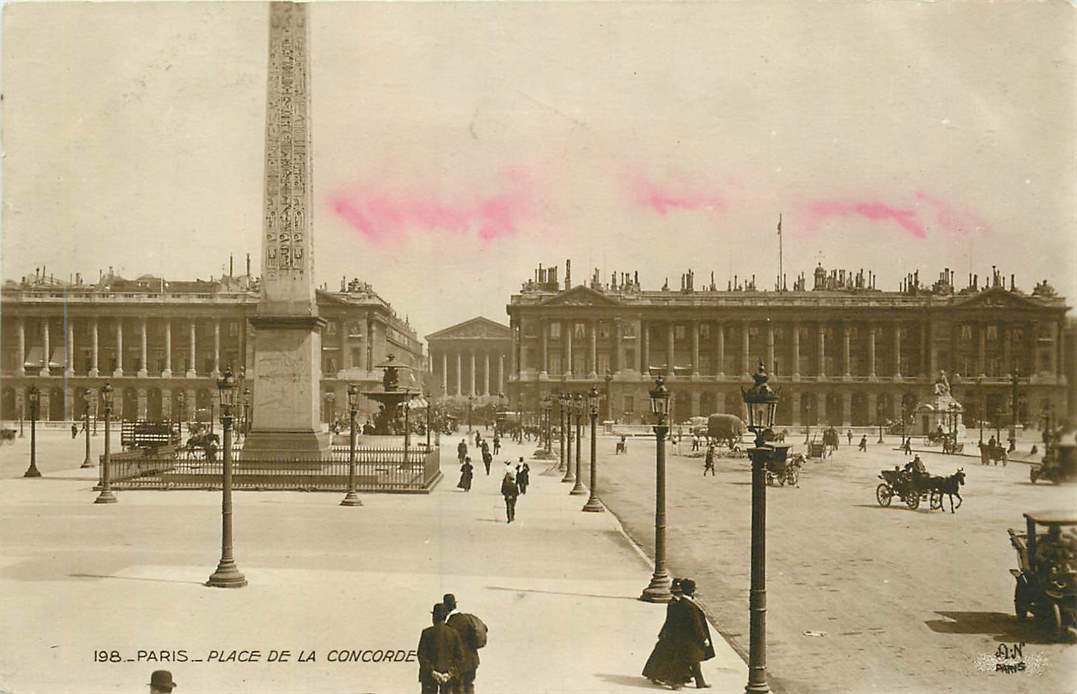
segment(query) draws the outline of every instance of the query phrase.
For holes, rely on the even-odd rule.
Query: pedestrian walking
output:
[[[675,650],[681,662],[690,672],[697,688],[711,688],[710,684],[705,681],[701,668],[701,661],[712,659],[715,655],[706,617],[703,611],[695,601],[696,582],[689,578],[684,578],[681,583],[682,599],[678,602],[677,611],[681,614],[675,621],[671,636],[671,645]]]
[[[866,452],[867,448],[867,438],[865,434],[861,439],[858,446],[858,450],[861,452]]]
[[[475,442],[475,446],[478,447],[481,445],[481,441],[482,441],[481,437],[480,432],[476,430],[474,436]]]
[[[150,690],[150,694],[170,694],[177,685],[173,679],[172,672],[165,670],[158,670],[152,672],[149,684]]]
[[[911,442],[911,437],[905,438],[904,446],[903,450],[906,455],[912,455]]]
[[[510,469],[506,465],[506,470],[501,487],[501,493],[504,498],[506,509],[507,522],[512,523],[515,517],[515,506],[519,493],[519,489]]]
[[[690,677],[691,671],[680,662],[671,644],[671,631],[680,614],[678,604],[682,597],[681,588],[681,578],[673,578],[671,586],[671,599],[667,606],[666,617],[658,635],[657,641],[642,671],[643,676],[649,679],[652,684],[659,685],[669,684],[678,687]]]
[[[490,470],[492,462],[492,455],[488,449],[482,449],[482,459],[485,469],[487,477],[490,475]]]
[[[708,471],[714,476],[716,475],[715,466],[715,450],[713,444],[708,444],[705,453],[705,465],[703,473],[705,477]]]
[[[77,423],[72,423],[71,428],[71,435],[72,439],[73,439],[77,438],[78,432],[78,427]]]
[[[457,448],[459,462],[463,463],[467,456],[468,448],[466,441],[462,439]]]
[[[457,487],[462,489],[466,492],[469,492],[472,484],[473,476],[473,466],[471,463],[470,457],[466,457],[460,468],[461,475]]]
[[[847,435],[848,445],[850,445],[851,446],[853,438],[853,434],[851,430],[851,429],[847,431]]]
[[[694,452],[699,450],[700,446],[700,439],[698,435],[694,433],[692,437],[692,451]]]
[[[455,694],[456,688],[455,679],[464,660],[463,646],[457,632],[445,623],[447,612],[444,604],[438,602],[432,609],[432,626],[425,628],[421,633],[416,655],[419,662],[419,681],[421,685],[421,694]]]
[[[480,662],[478,651],[486,645],[488,630],[484,622],[473,614],[458,612],[456,599],[453,594],[444,594],[443,603],[448,613],[446,624],[455,630],[460,638],[463,649],[463,657],[456,680],[456,694],[474,694],[476,673]]]
[[[521,464],[516,465],[516,476],[515,478],[520,494],[525,496],[529,481],[529,467],[527,463],[522,462],[523,459],[521,457]]]
[[[493,451],[494,455],[498,455],[500,453],[501,445],[501,441],[499,435],[495,434],[493,441]]]

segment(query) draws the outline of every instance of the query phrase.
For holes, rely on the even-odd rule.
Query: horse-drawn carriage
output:
[[[943,435],[941,440],[942,444],[942,450],[943,454],[958,454],[963,452],[963,443],[959,442],[954,434],[948,433]]]
[[[1077,445],[1070,443],[1059,443],[1050,447],[1040,464],[1030,466],[1030,480],[1033,484],[1039,479],[1046,479],[1056,484],[1077,479]]]
[[[1077,531],[1077,515],[1070,511],[1023,514],[1026,520],[1026,533],[1020,533],[1008,528],[1011,543],[1018,554],[1018,569],[1009,570],[1015,579],[1014,606],[1016,616],[1023,620],[1029,615],[1049,621],[1054,635],[1060,639],[1077,632]],[[1047,529],[1037,534],[1037,525]]]
[[[880,506],[886,507],[890,506],[893,496],[897,496],[910,510],[917,510],[922,500],[928,501],[930,509],[934,510],[942,508],[942,491],[933,491],[927,483],[929,475],[905,471],[894,465],[894,470],[880,470],[879,478],[884,481],[876,488],[876,499]]]
[[[980,451],[981,463],[983,465],[993,464],[997,465],[1000,461],[1005,468],[1007,462],[1007,451],[1005,447],[997,444],[979,442],[978,446]]]
[[[6,429],[0,429],[0,443],[9,445],[13,445],[15,441],[17,430],[5,428]]]
[[[766,484],[771,485],[777,484],[781,486],[798,486],[800,470],[805,461],[803,454],[798,453],[791,457],[778,460],[768,460],[766,464]]]

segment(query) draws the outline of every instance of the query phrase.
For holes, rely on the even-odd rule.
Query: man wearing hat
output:
[[[670,634],[681,614],[679,610],[679,602],[682,597],[681,587],[682,579],[673,577],[671,587],[671,599],[667,606],[666,618],[658,635],[658,639],[641,673],[654,684],[678,684],[688,679],[690,675],[690,669],[683,666],[671,645]]]
[[[448,610],[444,604],[438,602],[432,609],[432,626],[426,628],[422,631],[417,651],[419,666],[419,681],[421,685],[421,694],[456,694],[456,679],[464,654],[460,638],[456,631],[445,623]]]
[[[677,618],[670,632],[670,646],[675,652],[678,660],[691,674],[695,681],[697,688],[710,688],[710,684],[705,682],[701,669],[700,662],[715,657],[707,620],[703,611],[695,601],[696,583],[692,578],[684,578],[681,582],[682,597],[677,606]],[[674,689],[680,689],[680,683],[670,682]]]
[[[478,650],[486,645],[488,631],[486,625],[475,615],[456,611],[457,603],[454,594],[444,594],[442,603],[445,607],[448,615],[446,624],[457,632],[460,638],[463,649],[463,658],[460,664],[456,681],[456,694],[475,694],[474,682],[480,661]]]
[[[177,683],[173,681],[171,672],[166,670],[156,670],[151,675],[151,680],[149,684],[150,690],[150,694],[170,694],[177,685]]]

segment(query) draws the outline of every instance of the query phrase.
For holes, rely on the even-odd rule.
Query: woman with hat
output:
[[[682,596],[678,603],[669,636],[670,648],[674,651],[677,664],[674,672],[689,673],[695,681],[697,688],[708,688],[712,686],[704,681],[700,663],[715,656],[706,616],[701,607],[695,602],[696,582],[689,578],[684,578],[681,582]],[[680,682],[667,680],[674,689],[680,689]],[[688,677],[686,673],[681,681],[687,683]]]
[[[673,578],[671,586],[671,600],[667,605],[666,619],[658,635],[658,640],[641,673],[654,684],[659,685],[669,684],[678,686],[690,678],[690,669],[680,662],[671,643],[672,630],[680,615],[679,604],[682,597],[682,578]]]

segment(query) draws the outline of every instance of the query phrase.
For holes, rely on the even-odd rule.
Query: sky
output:
[[[505,304],[537,266],[573,264],[573,283],[584,283],[592,272],[638,271],[644,288],[656,289],[692,268],[699,284],[755,274],[760,287],[771,288],[778,264],[776,222],[782,214],[785,270],[790,279],[816,266],[875,271],[879,288],[894,289],[908,271],[930,282],[944,267],[985,277],[995,264],[1027,291],[1044,278],[1069,298],[1077,297],[1076,14],[1067,2],[761,2],[746,3],[316,3],[311,7],[315,270],[317,280],[338,289],[341,275],[370,282],[423,336],[480,314],[507,323]],[[63,278],[77,271],[92,279],[109,266],[128,277],[149,273],[180,279],[216,276],[250,252],[257,275],[260,252],[268,10],[262,3],[134,3],[7,3],[3,17],[3,278],[17,278],[41,266]]]

